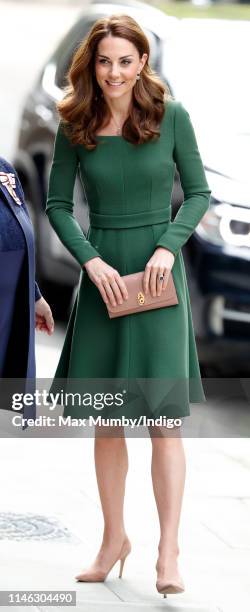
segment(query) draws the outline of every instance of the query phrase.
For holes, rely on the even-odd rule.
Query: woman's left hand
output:
[[[157,247],[157,248],[150,259],[147,263],[144,274],[143,279],[143,287],[146,295],[150,290],[152,297],[160,296],[162,292],[166,289],[168,283],[169,275],[175,261],[175,257],[173,253],[167,249],[163,247]],[[164,281],[159,280],[161,275],[164,275]]]
[[[52,313],[49,305],[43,297],[35,302],[35,329],[42,331],[46,331],[50,335],[54,332],[54,321]]]

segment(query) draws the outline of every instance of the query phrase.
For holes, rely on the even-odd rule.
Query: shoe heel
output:
[[[120,560],[120,565],[119,578],[122,578],[122,576],[124,565],[127,555],[121,559]]]
[[[163,598],[167,598],[167,594],[165,592],[163,595]]]

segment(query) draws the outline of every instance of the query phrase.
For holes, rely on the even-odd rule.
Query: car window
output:
[[[72,58],[74,53],[97,19],[104,15],[99,15],[99,17],[96,16],[90,19],[86,19],[86,17],[77,22],[62,41],[52,58],[56,65],[56,70],[55,81],[57,86],[61,88],[66,85],[65,77],[70,66]],[[158,37],[151,31],[144,29],[144,31],[149,41],[150,47],[150,64],[153,69],[158,71],[159,67],[159,54],[160,46]]]

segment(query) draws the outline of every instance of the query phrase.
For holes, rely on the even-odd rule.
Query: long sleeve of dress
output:
[[[73,209],[74,209],[73,194],[78,164],[78,158],[75,146],[71,144],[64,132],[60,122],[55,141],[53,158],[49,181],[48,194],[46,209],[46,213],[53,228],[64,245],[78,262],[82,268],[84,263],[93,258],[101,256],[86,238],[81,227],[74,216]]]
[[[184,200],[177,213],[174,220],[170,223],[167,229],[158,240],[156,247],[164,247],[169,250],[176,256],[193,232],[203,216],[209,207],[211,191],[208,184],[198,147],[194,130],[188,112],[181,102],[176,101],[176,108],[174,122],[174,129],[175,143],[173,156],[180,176],[180,180],[184,195]]]

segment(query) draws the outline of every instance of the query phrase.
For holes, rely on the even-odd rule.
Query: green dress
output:
[[[188,112],[181,102],[171,99],[165,102],[165,112],[160,128],[160,138],[136,146],[120,136],[97,136],[98,144],[95,150],[90,151],[81,145],[72,145],[60,125],[56,137],[49,186],[46,212],[53,227],[60,239],[81,266],[78,292],[68,325],[64,344],[52,387],[53,391],[69,389],[69,381],[88,379],[100,386],[103,381],[112,380],[130,388],[121,409],[104,407],[103,417],[126,415],[138,417],[143,414],[154,416],[181,417],[191,414],[189,403],[206,401],[201,379],[183,256],[181,250],[208,208],[211,194],[198,148],[195,134]],[[147,262],[158,245],[169,249],[175,256],[172,272],[179,303],[173,306],[110,319],[104,301],[82,265],[97,255],[124,275],[144,270]],[[83,182],[89,208],[90,224],[86,237],[73,214],[73,191],[78,167]],[[184,202],[171,222],[171,199],[176,163],[184,195]],[[64,416],[97,416],[97,409],[67,405],[64,409]]]

